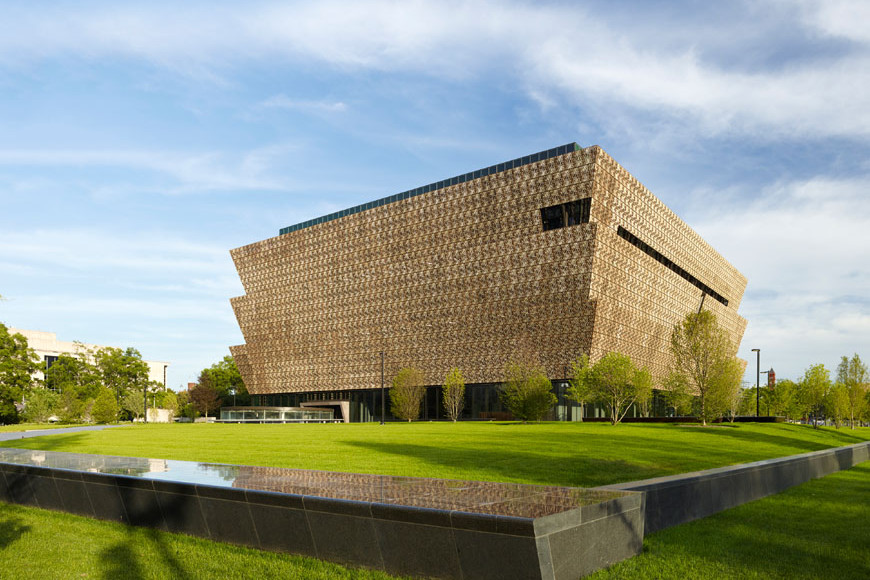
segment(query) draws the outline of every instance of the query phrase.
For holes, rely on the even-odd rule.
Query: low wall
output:
[[[870,441],[849,446],[822,450],[803,454],[678,475],[624,483],[596,488],[604,490],[639,491],[645,493],[645,535],[665,528],[702,518],[739,505],[775,494],[795,485],[842,470],[850,468],[870,458]]]
[[[405,575],[446,578],[575,579],[641,552],[643,537],[643,494],[547,486],[381,476],[131,458],[0,448],[0,501],[44,508],[270,550],[288,552]]]

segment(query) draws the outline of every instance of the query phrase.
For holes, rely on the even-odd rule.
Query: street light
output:
[[[750,350],[757,353],[757,369],[756,392],[757,398],[756,417],[759,417],[760,403],[759,391],[760,375],[760,349],[756,348]]]
[[[233,397],[234,398],[233,407],[237,406],[236,405],[236,390],[235,388],[231,388],[230,387],[229,392]]]

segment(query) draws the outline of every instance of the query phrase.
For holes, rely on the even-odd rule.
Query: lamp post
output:
[[[237,406],[236,405],[236,389],[234,388],[230,388],[229,392],[233,397],[233,407]]]
[[[756,413],[756,417],[759,417],[760,405],[759,389],[760,377],[760,349],[756,348],[750,350],[757,353],[757,369],[756,390],[757,402]]]
[[[384,364],[385,354],[382,350],[380,354],[381,356],[381,420],[380,424],[383,425],[385,424],[385,382],[384,378],[385,374],[384,369],[385,362]]]

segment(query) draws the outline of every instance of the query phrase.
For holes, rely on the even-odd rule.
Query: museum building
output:
[[[583,148],[573,143],[434,183],[281,229],[280,235],[230,251],[246,294],[231,301],[246,344],[230,347],[255,406],[331,406],[348,421],[380,420],[381,390],[403,366],[423,370],[428,385],[422,418],[442,418],[440,385],[452,367],[460,368],[467,383],[465,416],[473,419],[505,417],[497,392],[507,361],[516,357],[537,360],[552,379],[558,399],[552,419],[579,420],[578,407],[563,397],[571,361],[586,352],[594,360],[611,350],[626,353],[658,377],[664,376],[670,359],[669,342],[672,329],[688,312],[710,309],[738,347],[747,322],[737,313],[747,279],[665,205],[598,146]],[[591,406],[585,413],[596,414],[601,410]]]

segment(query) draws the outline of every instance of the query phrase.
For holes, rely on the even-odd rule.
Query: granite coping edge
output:
[[[571,509],[564,512],[537,518],[485,513],[454,509],[429,508],[393,503],[334,498],[311,495],[289,494],[244,488],[230,488],[172,481],[144,479],[129,475],[78,471],[70,469],[0,462],[0,471],[24,475],[76,481],[82,483],[95,483],[109,486],[154,492],[187,495],[205,499],[214,499],[264,505],[271,507],[325,513],[376,520],[407,523],[470,531],[534,538],[541,534],[537,521],[547,521],[547,533],[577,525],[584,510],[602,505],[613,506],[615,501],[640,494],[624,491],[625,497]],[[606,513],[615,513],[612,507],[606,507]]]
[[[760,468],[764,469],[775,468],[792,463],[799,463],[816,457],[833,456],[847,453],[865,448],[870,452],[870,440],[850,445],[829,448],[793,455],[774,458],[747,463],[742,463],[692,472],[600,486],[588,489],[607,491],[643,491],[653,488],[663,488],[680,486],[691,480],[702,481],[733,475],[742,472],[749,472]]]

